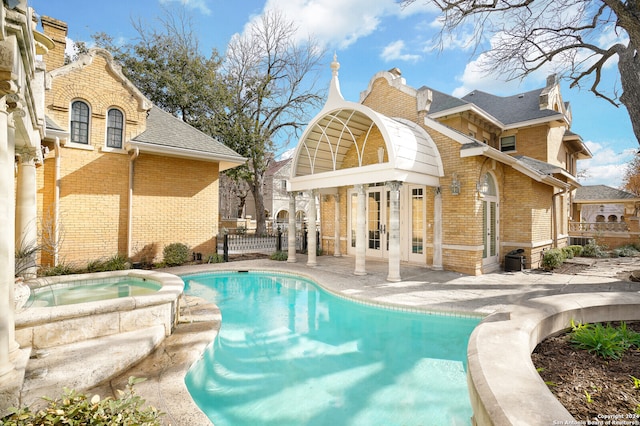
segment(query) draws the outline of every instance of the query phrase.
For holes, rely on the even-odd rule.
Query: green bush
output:
[[[545,251],[543,257],[542,261],[542,265],[543,269],[547,270],[551,270],[556,268],[560,266],[566,259],[564,251],[560,249],[550,249]]]
[[[591,257],[598,258],[607,257],[607,248],[598,244],[595,240],[590,240],[588,244],[584,246],[582,256],[587,257]]]
[[[288,258],[288,253],[284,251],[275,251],[270,257],[271,260],[282,261],[286,261]]]
[[[207,263],[223,263],[224,261],[224,256],[216,253],[212,253],[214,254],[209,254],[207,257]]]
[[[62,262],[57,265],[58,266],[52,267],[42,267],[39,271],[39,275],[44,276],[55,276],[75,274],[81,272],[78,268],[71,264]]]
[[[578,257],[582,255],[583,251],[583,247],[580,245],[568,245],[570,246],[566,246],[571,249],[573,252],[574,257]]]
[[[190,254],[190,250],[188,246],[182,243],[173,243],[164,247],[163,254],[163,259],[164,263],[168,266],[178,266],[183,264],[187,262],[189,258]]]
[[[613,255],[616,257],[633,257],[638,255],[639,251],[632,245],[627,245],[613,250]]]
[[[561,249],[564,255],[565,259],[571,259],[574,257],[574,253],[573,249],[567,246],[562,248]]]
[[[89,272],[100,272],[121,270],[128,269],[129,266],[127,258],[123,255],[117,254],[105,260],[101,259],[92,261],[87,264],[86,271]]]
[[[640,343],[640,334],[628,329],[625,323],[621,323],[620,327],[613,327],[610,323],[605,326],[600,323],[594,324],[575,324],[572,320],[572,330],[570,336],[570,342],[579,349],[583,349],[595,354],[605,359],[619,359],[630,347],[634,347],[638,348]]]
[[[64,389],[63,397],[59,399],[44,398],[48,403],[47,407],[36,412],[31,412],[28,407],[19,409],[13,409],[13,413],[0,420],[0,426],[47,425],[51,426],[74,425],[98,425],[102,426],[123,425],[160,426],[160,417],[164,414],[152,407],[143,407],[145,401],[134,392],[133,385],[143,380],[130,377],[125,391],[118,391],[119,395],[117,399],[109,398],[102,399],[97,395],[90,399],[85,395],[69,389]]]

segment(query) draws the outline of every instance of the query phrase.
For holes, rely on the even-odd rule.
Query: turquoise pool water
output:
[[[103,278],[91,280],[79,280],[42,287],[32,290],[28,305],[37,307],[56,306],[103,300],[148,294],[156,292],[162,287],[159,282],[142,278],[126,277],[114,277],[112,278]]]
[[[187,294],[202,297],[216,303],[222,311],[222,326],[218,337],[188,373],[185,380],[192,397],[216,426],[265,425],[435,425],[469,425],[472,413],[467,390],[465,367],[468,338],[479,319],[410,313],[364,305],[334,296],[299,277],[258,273],[214,273],[183,277]]]

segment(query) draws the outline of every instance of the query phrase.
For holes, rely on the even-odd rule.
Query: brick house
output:
[[[344,100],[340,92],[338,77],[339,63],[332,62],[333,75],[326,104],[310,123],[298,143],[293,159],[291,178],[292,199],[299,190],[320,195],[320,219],[324,252],[355,256],[355,274],[366,274],[366,259],[388,260],[390,281],[400,280],[399,262],[408,262],[475,275],[497,270],[503,265],[506,254],[520,248],[528,269],[539,266],[543,250],[567,245],[572,192],[579,187],[575,174],[577,160],[591,158],[591,154],[579,136],[571,131],[571,109],[562,99],[558,82],[554,76],[549,78],[545,87],[513,96],[501,97],[478,91],[456,98],[426,87],[416,89],[407,85],[398,68],[374,75],[357,103]],[[309,253],[309,265],[315,265],[315,253]]]
[[[91,49],[72,63],[64,65],[64,52],[67,27],[64,22],[43,16],[41,20],[44,33],[55,42],[55,48],[42,57],[47,69],[45,98],[46,128],[43,144],[46,155],[37,175],[38,216],[41,220],[42,244],[50,249],[42,252],[42,264],[55,265],[61,262],[83,262],[119,254],[134,256],[146,247],[155,246],[156,259],[161,257],[163,247],[174,242],[186,243],[194,252],[215,253],[218,230],[218,172],[243,163],[245,159],[227,147],[152,104],[123,74],[108,52],[101,49]]]

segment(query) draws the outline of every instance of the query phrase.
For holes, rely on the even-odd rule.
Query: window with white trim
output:
[[[501,137],[500,140],[500,150],[503,152],[515,151],[516,149],[516,139],[515,134],[511,136]]]
[[[71,142],[88,145],[89,143],[89,107],[85,102],[77,100],[72,103],[71,110]]]
[[[121,149],[123,140],[123,130],[124,118],[123,114],[120,110],[116,109],[111,109],[108,111],[107,118],[106,147],[110,148]]]

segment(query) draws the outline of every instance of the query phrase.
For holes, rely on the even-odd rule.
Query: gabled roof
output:
[[[442,111],[460,107],[464,105],[468,105],[470,103],[464,100],[444,93],[428,87],[424,86],[420,90],[430,90],[432,94],[432,102],[429,111],[430,114],[434,114]]]
[[[220,171],[245,163],[246,159],[217,140],[157,107],[153,106],[149,111],[146,123],[146,130],[135,137],[127,144],[129,148],[138,148],[140,151],[195,159],[205,161],[220,161]]]
[[[289,158],[281,160],[272,162],[267,170],[265,174],[268,176],[273,175],[274,175],[290,162],[292,161],[292,158]]]
[[[543,118],[562,117],[561,113],[553,110],[545,109],[540,109],[539,103],[541,92],[545,89],[537,89],[531,91],[511,96],[503,97],[490,94],[482,91],[476,90],[464,96],[462,100],[473,104],[485,111],[505,125],[509,125]]]
[[[583,186],[577,189],[574,199],[575,202],[589,202],[620,201],[628,201],[635,200],[640,201],[640,198],[631,193],[604,185],[592,185],[590,186]]]

